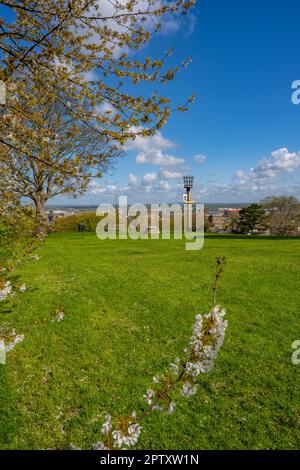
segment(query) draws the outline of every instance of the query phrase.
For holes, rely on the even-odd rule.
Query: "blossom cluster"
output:
[[[10,281],[8,280],[0,280],[0,301],[4,301],[8,299],[10,295],[12,297],[16,295],[16,292],[14,291]],[[23,284],[19,286],[18,290],[22,293],[26,291],[28,289],[27,288],[26,284]]]
[[[215,360],[220,349],[223,344],[226,330],[228,323],[224,318],[226,311],[219,306],[215,306],[210,313],[202,316],[197,314],[193,328],[193,334],[188,347],[185,351],[188,359],[184,366],[184,373],[182,378],[183,384],[182,391],[182,395],[186,397],[194,395],[197,391],[198,386],[196,382],[198,378],[201,374],[209,373],[213,369]]]
[[[3,301],[7,299],[12,293],[12,287],[10,281],[0,281],[0,301]]]
[[[134,411],[130,417],[122,420],[122,425],[114,429],[114,423],[116,426],[120,425],[119,418],[114,418],[108,414],[106,416],[106,420],[102,427],[102,433],[107,441],[111,441],[111,446],[100,441],[94,444],[93,447],[94,450],[107,450],[111,448],[118,449],[123,449],[134,446],[138,442],[142,429],[142,427],[136,421],[136,415]]]
[[[52,321],[53,322],[60,322],[64,320],[65,313],[64,312],[61,308],[60,306],[58,307],[57,307],[55,311],[55,315]]]
[[[223,343],[228,322],[224,318],[226,311],[219,306],[214,306],[208,314],[204,315],[196,315],[192,333],[188,346],[184,351],[186,356],[185,359],[176,358],[170,365],[169,370],[163,375],[153,377],[153,386],[146,391],[144,399],[149,408],[138,418],[134,412],[130,419],[112,418],[111,414],[106,415],[106,420],[102,427],[102,433],[105,437],[104,442],[97,442],[92,448],[96,450],[115,449],[122,449],[134,446],[138,442],[142,429],[140,425],[141,420],[154,410],[164,410],[168,413],[172,413],[176,405],[171,396],[172,393],[179,384],[181,387],[181,395],[185,397],[189,397],[196,394],[199,386],[197,382],[200,375],[208,373],[213,369],[216,357]]]
[[[28,289],[25,283],[18,285],[12,284],[9,279],[14,270],[19,267],[29,258],[36,261],[40,258],[38,254],[32,254],[33,249],[44,240],[41,238],[31,236],[29,240],[20,239],[14,240],[10,249],[11,253],[11,258],[6,261],[6,266],[0,265],[0,302],[4,302],[15,297],[19,291],[19,293],[23,293]],[[13,350],[16,345],[24,340],[24,335],[17,335],[15,329],[10,330],[3,326],[0,329],[0,346],[2,351],[8,352]]]
[[[5,353],[6,352],[12,351],[16,345],[17,344],[23,341],[25,336],[23,335],[17,335],[15,331],[15,329],[11,330],[13,331],[8,332],[4,332],[4,333],[0,331],[0,340],[2,344],[4,344]]]
[[[175,404],[170,400],[169,391],[176,383],[182,383],[181,394],[185,397],[196,395],[198,388],[197,380],[201,374],[209,373],[214,368],[214,362],[223,343],[228,322],[224,318],[226,311],[219,306],[215,306],[207,315],[197,315],[193,326],[192,335],[188,346],[184,351],[187,359],[183,360],[177,358],[170,364],[171,378],[168,374],[160,377],[159,376],[153,377],[153,383],[160,386],[148,390],[144,396],[145,401],[153,410],[165,408],[169,414],[174,410]]]

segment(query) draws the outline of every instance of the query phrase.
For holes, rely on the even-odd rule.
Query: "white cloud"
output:
[[[136,185],[138,184],[138,177],[132,173],[129,173],[128,178],[130,184],[135,186]]]
[[[171,141],[164,137],[159,130],[155,135],[151,136],[138,136],[133,140],[126,143],[124,147],[125,150],[135,150],[139,152],[143,152],[147,153],[151,150],[165,150],[170,148],[174,148],[176,145]],[[142,128],[136,127],[132,127],[130,131],[137,133],[142,130]]]
[[[145,20],[141,21],[138,20],[137,27],[139,24],[148,32],[152,33],[160,22],[161,28],[159,34],[166,36],[176,33],[182,28],[187,36],[195,30],[196,15],[189,10],[185,16],[177,13],[172,13],[156,17],[152,15],[145,15]],[[114,19],[115,15],[120,13],[119,6],[123,6],[122,13],[132,13],[126,7],[128,0],[120,0],[116,3],[109,0],[98,0],[92,3],[92,5],[88,11],[89,16],[101,16],[109,18],[105,24],[108,28],[120,34],[125,33],[130,33],[130,29],[125,21]],[[116,45],[116,41],[106,41],[106,46],[112,49],[114,57],[118,57],[123,53],[132,53],[132,49],[125,45]],[[138,12],[147,12],[149,9],[149,0],[139,0],[134,3],[133,7],[133,11]],[[168,0],[156,0],[153,4],[151,10],[156,10],[168,4]],[[84,41],[88,44],[93,44],[97,39],[96,34],[92,34]],[[79,31],[85,31],[86,25],[81,22]],[[100,26],[98,21],[97,26]]]
[[[181,25],[177,18],[173,17],[170,16],[170,17],[164,20],[160,33],[165,36],[172,34],[173,34],[179,31]]]
[[[83,78],[86,82],[90,82],[99,80],[99,78],[95,70],[89,70],[91,71],[84,72],[81,74]]]
[[[88,190],[89,193],[94,195],[99,194],[105,193],[106,189],[98,183],[96,181],[92,180],[89,185]]]
[[[281,173],[286,172],[291,172],[300,167],[300,152],[291,152],[285,147],[277,150],[271,153],[271,157],[262,159],[255,167],[251,168],[249,172],[245,172],[240,170],[235,173],[235,177],[244,182],[248,181],[269,180],[276,179]]]
[[[261,160],[252,168],[248,170],[238,170],[231,181],[220,182],[214,177],[210,176],[205,185],[200,184],[196,179],[192,193],[193,200],[200,202],[208,201],[215,202],[247,202],[258,201],[269,195],[282,194],[290,194],[300,197],[300,183],[296,180],[292,181],[293,176],[291,173],[300,167],[300,152],[291,152],[286,148],[281,148],[271,153],[269,157]],[[107,181],[105,185],[101,180],[92,181],[88,192],[93,195],[112,198],[120,194],[126,194],[132,202],[171,202],[181,201],[183,189],[179,179],[182,175],[182,169],[172,169],[161,166],[160,171],[145,173],[143,177],[139,177],[133,173],[129,173],[128,177],[129,185],[121,187],[113,181]]]
[[[160,175],[163,179],[170,180],[182,178],[184,175],[184,173],[182,172],[166,170],[162,170],[160,173]]]
[[[184,164],[185,160],[180,158],[178,158],[168,154],[164,154],[164,153],[158,150],[152,150],[147,153],[141,153],[137,155],[136,159],[136,163],[139,164],[149,164],[161,166],[174,166]]]
[[[100,105],[96,106],[95,111],[95,113],[101,116],[105,115],[105,114],[109,116],[113,116],[116,114],[116,110],[109,102],[105,101]]]
[[[137,136],[135,139],[128,142],[124,145],[124,150],[132,150],[138,152],[136,159],[136,164],[166,166],[164,167],[180,165],[185,163],[184,159],[173,156],[166,152],[166,150],[176,147],[176,144],[163,136],[161,132],[158,131],[154,136]],[[131,131],[136,133],[139,132],[140,128],[132,128]]]
[[[162,27],[159,33],[165,36],[173,34],[179,32],[177,31],[183,32],[184,35],[187,36],[193,33],[195,29],[196,25],[196,15],[190,9],[186,15],[174,14],[169,14],[163,18],[162,23]],[[161,2],[162,4],[168,2]]]
[[[146,173],[143,178],[143,184],[146,186],[151,186],[153,182],[155,182],[156,181],[158,176],[157,173],[151,172],[153,173]]]
[[[271,154],[274,160],[273,161],[269,160],[264,161],[266,166],[271,170],[276,171],[285,171],[290,172],[294,170],[300,166],[300,151],[296,152],[291,152],[286,148],[282,148],[275,151]]]
[[[111,195],[122,194],[127,192],[130,188],[129,186],[125,186],[123,187],[113,182],[108,182],[104,185],[100,183],[102,182],[96,180],[92,180],[89,185],[87,192],[87,194],[94,195],[104,195],[102,196]]]
[[[240,170],[236,171],[236,172],[234,176],[239,179],[245,179],[246,175],[244,171]]]
[[[300,152],[291,152],[285,147],[272,152],[270,156],[259,161],[256,166],[247,171],[241,170],[236,171],[234,175],[234,180],[232,183],[216,185],[211,188],[212,192],[217,198],[222,194],[224,198],[233,199],[236,201],[247,201],[260,200],[267,196],[277,194],[290,194],[294,195],[299,194],[299,186],[290,184],[291,177],[290,175],[287,182],[284,174],[293,172],[300,167]]]
[[[196,155],[194,157],[194,161],[198,164],[203,164],[206,160],[206,156],[201,154]]]
[[[161,180],[159,183],[159,188],[165,191],[170,191],[172,187],[168,181]]]

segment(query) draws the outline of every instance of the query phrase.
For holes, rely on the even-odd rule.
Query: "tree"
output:
[[[62,88],[71,84],[72,99],[76,103],[72,108],[68,107],[68,102],[63,101],[70,115],[82,120],[99,133],[121,143],[138,135],[150,135],[165,124],[172,111],[170,107],[169,99],[160,95],[152,89],[147,96],[134,93],[132,86],[144,82],[160,85],[169,82],[181,68],[187,65],[188,61],[183,61],[179,67],[166,67],[166,62],[171,51],[164,53],[162,57],[152,60],[149,56],[138,60],[133,53],[144,47],[154,33],[160,30],[161,24],[159,20],[168,15],[185,15],[196,0],[175,0],[175,2],[164,2],[160,0],[69,0],[44,0],[43,2],[10,0],[2,2],[11,12],[0,22],[0,77],[8,86],[14,82],[16,73],[29,74],[39,93],[52,99],[61,100],[52,86],[44,80],[45,73],[52,76]],[[116,111],[113,115],[99,116],[95,119],[92,108],[107,104]],[[179,106],[175,109],[186,111],[188,102],[194,101],[192,96],[184,106]],[[89,100],[88,110],[82,108],[81,103]],[[11,146],[2,136],[1,144]],[[22,83],[18,81],[19,93],[23,90]],[[16,141],[13,145],[16,151],[20,150]],[[19,113],[25,113],[26,109],[19,108]]]
[[[68,113],[63,102],[70,99],[70,106],[74,105],[72,95],[67,93],[66,88],[61,89],[60,84],[51,84],[56,94],[61,100],[38,95],[34,83],[27,82],[25,87],[26,99],[23,94],[15,93],[14,97],[9,100],[8,106],[14,109],[20,107],[25,110],[27,103],[31,103],[31,108],[26,110],[25,114],[4,115],[5,133],[8,142],[12,142],[12,146],[9,150],[5,147],[0,157],[0,163],[1,173],[9,183],[10,198],[16,203],[17,198],[23,202],[29,199],[35,206],[36,222],[36,231],[41,232],[46,221],[45,212],[45,204],[51,198],[58,195],[71,193],[75,195],[85,191],[92,176],[100,177],[109,164],[111,158],[122,155],[119,145],[114,144],[109,137],[95,132],[93,128],[87,125]],[[17,141],[23,152],[15,151],[13,144]],[[2,184],[1,199],[5,199],[3,192],[8,190]],[[82,102],[82,108],[88,110],[89,102]],[[48,83],[52,78],[44,77],[44,83]]]
[[[249,233],[253,234],[257,231],[261,231],[264,225],[265,212],[261,205],[257,204],[252,204],[247,207],[243,207],[240,212],[238,217],[234,218],[232,221],[232,227],[235,232],[244,234]]]
[[[261,202],[266,211],[267,215],[266,220],[266,224],[270,231],[271,235],[276,235],[283,236],[289,233],[298,231],[298,228],[300,224],[300,204],[297,198],[290,196],[275,196],[266,198]]]
[[[56,185],[61,180],[72,176],[74,184],[68,186],[72,191],[80,174],[80,190],[84,190],[82,172],[87,176],[87,168],[97,166],[97,154],[99,158],[98,164],[102,169],[104,152],[86,151],[79,152],[79,135],[83,133],[80,144],[88,143],[87,135],[96,142],[105,145],[121,145],[137,136],[152,135],[164,125],[173,111],[186,111],[188,104],[195,99],[192,95],[184,105],[171,109],[169,99],[159,94],[154,87],[160,87],[173,79],[177,72],[188,64],[188,60],[183,61],[179,66],[167,67],[167,60],[172,51],[165,52],[161,58],[144,57],[140,50],[161,27],[160,20],[169,15],[183,16],[196,1],[180,0],[166,3],[160,0],[45,0],[43,2],[8,0],[2,3],[10,12],[0,20],[0,79],[6,83],[6,102],[0,106],[0,151],[2,168],[10,175],[14,174],[15,187],[9,193],[22,198],[24,193],[20,183],[16,181],[16,174],[23,175],[23,186],[30,187],[33,197],[31,182],[26,180],[29,171],[35,180],[44,181],[44,176],[38,177],[34,173],[43,174],[42,167],[46,167]],[[62,156],[58,157],[57,133],[47,120],[47,105],[52,107],[54,102],[64,110],[64,119],[69,122],[69,150],[64,147]],[[43,198],[33,196],[37,210],[37,219],[43,218]],[[133,86],[147,81],[152,85],[148,94],[138,92]],[[78,164],[75,170],[75,151]],[[38,108],[41,100],[42,111]]]

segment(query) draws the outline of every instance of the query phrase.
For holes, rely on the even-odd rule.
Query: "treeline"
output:
[[[238,216],[233,217],[227,228],[231,233],[246,234],[267,234],[275,236],[296,235],[300,235],[300,204],[298,199],[292,196],[276,196],[272,197],[267,197],[258,204],[252,204],[249,206],[242,208]]]
[[[262,234],[276,236],[296,235],[300,236],[300,202],[294,196],[277,196],[266,198],[259,203],[252,204],[241,209],[238,215],[234,216],[224,227],[225,232],[240,234]],[[48,229],[55,232],[71,232],[78,231],[78,225],[82,223],[85,227],[85,231],[92,232],[96,232],[96,227],[101,218],[93,212],[84,212],[57,219],[53,225],[49,224]],[[206,232],[210,232],[213,228],[209,219],[210,218],[206,218],[204,228]],[[174,229],[174,219],[171,213],[170,222],[170,227],[171,233]],[[193,230],[197,230],[195,217],[194,213],[192,222]],[[159,229],[162,230],[162,221],[160,216],[159,225]],[[118,227],[119,221],[117,212],[116,217],[116,226]],[[151,225],[151,218],[149,214],[149,225]]]

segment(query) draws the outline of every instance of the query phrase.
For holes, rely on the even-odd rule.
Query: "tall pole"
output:
[[[193,186],[193,182],[194,178],[190,176],[185,176],[183,177],[184,183],[184,187],[186,191],[186,196],[184,200],[185,208],[185,213],[187,220],[187,225],[186,223],[187,231],[190,231],[192,227],[192,216],[191,209],[192,203],[191,199],[190,192]]]

